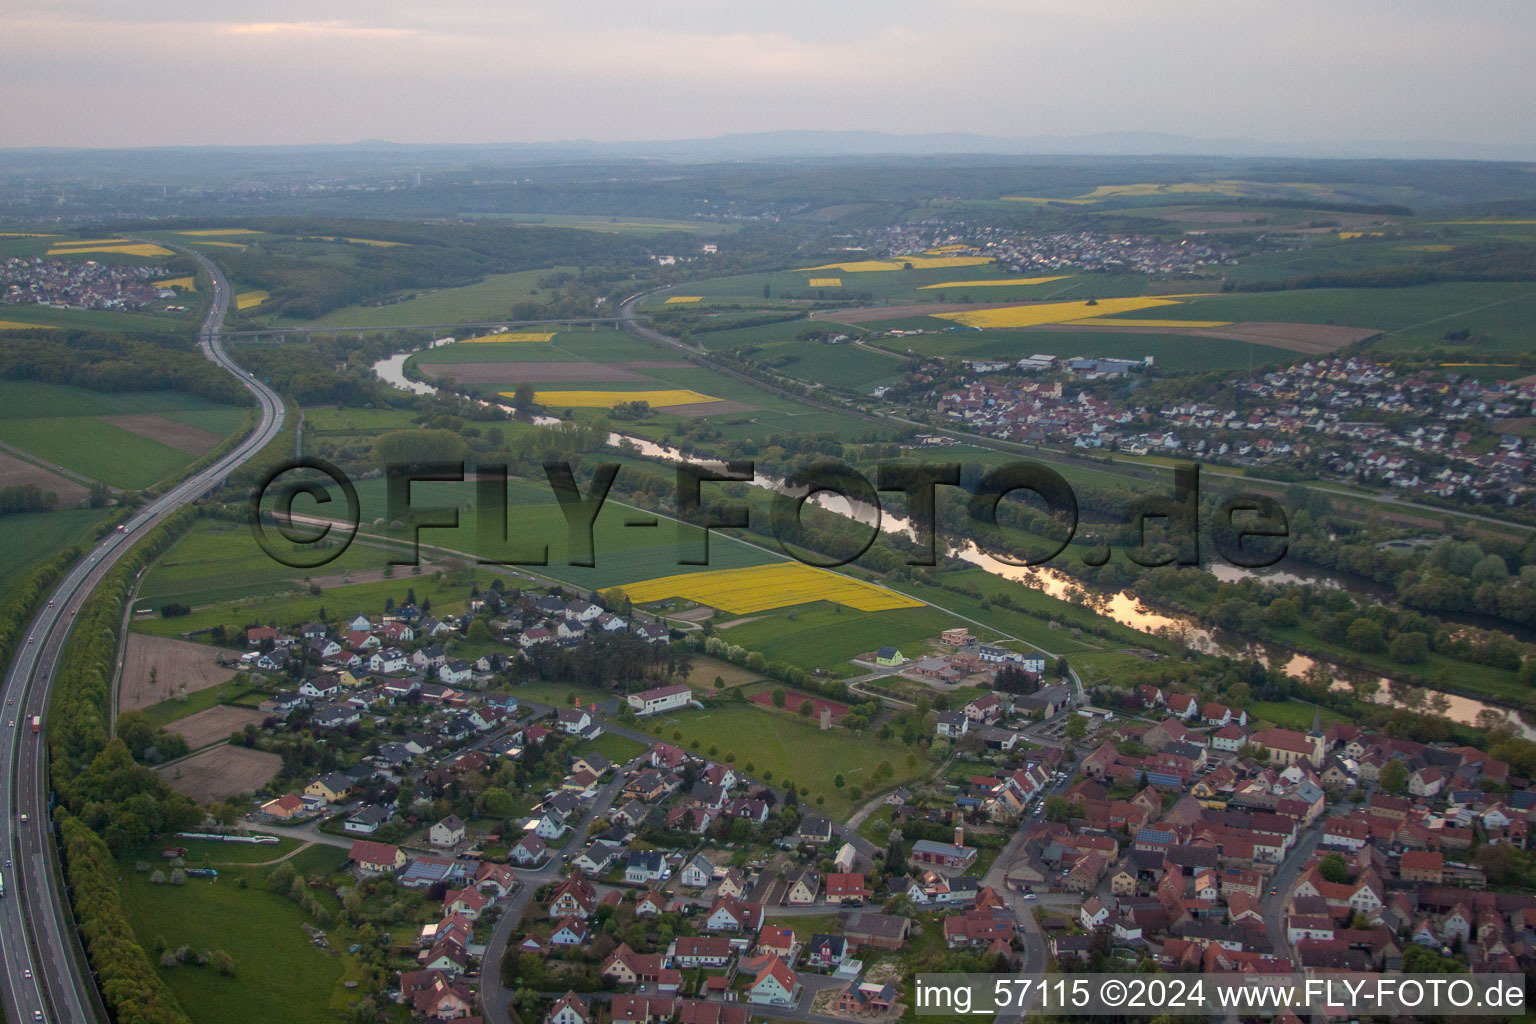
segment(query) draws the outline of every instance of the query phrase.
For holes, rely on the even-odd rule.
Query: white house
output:
[[[450,815],[432,826],[429,833],[429,841],[433,846],[442,847],[452,847],[462,842],[465,837],[466,827],[464,822],[455,815]]]
[[[571,990],[554,1003],[547,1018],[548,1024],[590,1024],[592,1017],[589,1006],[575,993]]]
[[[301,695],[312,698],[328,697],[340,692],[342,686],[332,677],[317,677],[306,680],[299,686],[298,691]]]
[[[445,684],[454,685],[468,682],[472,676],[472,669],[469,663],[461,659],[448,659],[440,668],[438,672],[439,679]]]
[[[638,693],[627,695],[628,704],[638,717],[656,714],[687,706],[692,699],[692,690],[682,683],[649,689]]]
[[[405,653],[397,648],[387,648],[373,653],[368,660],[368,666],[370,671],[390,674],[408,671],[409,661]]]
[[[557,810],[551,809],[544,812],[537,820],[534,831],[542,840],[554,840],[563,836],[568,827],[565,817]]]
[[[712,864],[707,858],[700,854],[685,866],[681,874],[681,881],[684,886],[701,889],[707,887],[712,880],[714,869]]]

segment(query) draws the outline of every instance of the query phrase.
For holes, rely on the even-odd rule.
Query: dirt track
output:
[[[239,652],[181,640],[129,632],[119,693],[119,711],[143,708],[169,699],[179,693],[184,685],[189,693],[227,682],[237,670],[222,668],[215,664],[216,657],[238,658]],[[153,668],[154,680],[149,677]]]

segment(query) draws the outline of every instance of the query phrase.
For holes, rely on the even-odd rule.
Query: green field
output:
[[[705,752],[712,745],[719,747],[718,758],[734,752],[736,766],[753,765],[752,775],[761,779],[765,770],[773,771],[771,785],[781,786],[787,779],[810,791],[801,801],[814,808],[818,794],[827,798],[819,809],[842,819],[855,806],[848,789],[859,785],[872,792],[872,771],[881,761],[888,761],[896,773],[881,788],[909,783],[929,770],[926,761],[910,767],[905,761],[909,749],[899,742],[882,742],[871,735],[857,736],[838,728],[823,732],[817,724],[786,712],[751,707],[729,706],[665,716],[657,723],[668,742],[674,731],[681,732],[684,747],[697,739]],[[834,785],[834,777],[841,772],[847,787],[840,789]]]
[[[0,308],[0,320],[63,329],[100,330],[131,333],[146,332],[165,334],[191,330],[194,316],[198,308],[195,303],[188,301],[189,312],[157,315],[100,310],[68,309],[34,305],[8,304]],[[134,263],[143,262],[133,258]]]
[[[295,624],[317,617],[323,605],[332,619],[358,611],[381,614],[386,597],[400,602],[409,588],[414,588],[418,598],[432,597],[433,613],[459,613],[467,606],[469,582],[451,585],[427,576],[411,577],[407,571],[400,571],[394,579],[335,587],[318,597],[302,594],[255,598],[242,602],[212,606],[172,619],[153,618],[135,621],[131,628],[136,631],[162,636],[176,637],[221,625],[232,631],[252,622]],[[490,576],[477,572],[473,578],[483,587],[489,584]]]
[[[247,525],[220,520],[201,520],[166,552],[144,577],[139,590],[139,606],[157,607],[169,601],[195,607],[302,588],[304,578],[331,578],[348,573],[382,569],[389,554],[378,548],[356,543],[329,565],[314,570],[296,570],[278,563],[257,545]]]
[[[507,317],[513,304],[538,299],[547,292],[539,288],[538,280],[558,271],[575,273],[575,267],[552,267],[513,273],[488,275],[483,281],[461,287],[405,293],[411,297],[381,305],[350,306],[334,310],[311,322],[318,326],[403,326],[441,324],[488,320]]]
[[[27,573],[65,548],[92,540],[96,528],[109,513],[106,509],[82,509],[8,515],[0,518],[0,530],[4,531],[5,543],[0,545],[0,604],[7,604],[12,600],[15,590]]]
[[[929,607],[861,613],[826,601],[751,615],[742,624],[717,632],[727,642],[762,652],[769,661],[782,661],[805,668],[827,667],[887,645],[894,645],[910,658],[918,657],[943,629],[958,625],[952,615]]]
[[[210,968],[184,964],[158,970],[177,998],[199,1024],[245,1024],[252,1019],[252,1007],[260,1007],[260,1020],[274,1024],[331,1024],[356,996],[341,983],[361,976],[357,965],[343,955],[330,954],[313,946],[300,926],[309,920],[301,909],[285,897],[265,892],[260,869],[221,870],[218,880],[191,878],[182,886],[150,884],[147,875],[132,871],[131,863],[124,866],[122,886],[124,902],[138,938],[153,962],[163,947],[187,946],[196,951],[223,949],[234,961],[234,976],[224,977]],[[249,887],[237,888],[235,879],[244,873]],[[276,997],[276,991],[301,997]]]
[[[0,441],[90,478],[123,488],[142,488],[176,474],[198,457],[95,418],[108,415],[154,413],[210,431],[230,433],[245,421],[245,410],[174,392],[97,393],[78,388],[32,382],[0,381]]]
[[[1444,283],[1405,288],[1315,289],[1274,292],[1232,293],[1191,299],[1180,305],[1137,311],[1138,319],[1196,319],[1306,322],[1378,328],[1389,334],[1372,348],[1383,351],[1403,351],[1444,344],[1444,333],[1464,328],[1492,336],[1478,351],[1516,352],[1529,351],[1536,342],[1536,330],[1532,318],[1536,311],[1536,284],[1516,283]]]
[[[1304,732],[1311,728],[1317,707],[1300,701],[1282,702],[1269,702],[1257,701],[1249,704],[1246,708],[1251,718],[1257,718],[1280,727]],[[1326,727],[1347,720],[1345,716],[1323,709],[1321,713],[1322,724]]]
[[[597,753],[607,758],[616,765],[622,765],[645,751],[648,747],[634,739],[609,732],[605,732],[594,740],[581,746],[578,750],[579,754]]]
[[[161,850],[169,846],[181,847],[187,850],[184,860],[186,866],[221,868],[226,865],[257,865],[283,858],[300,847],[302,840],[292,837],[280,837],[276,843],[253,844],[179,838],[167,835],[163,841],[153,842],[134,856],[138,859],[143,859],[152,863],[162,862]]]
[[[1064,358],[1096,356],[1139,360],[1150,354],[1159,369],[1182,371],[1257,366],[1273,363],[1290,363],[1296,360],[1296,353],[1275,347],[1234,340],[1186,335],[1093,331],[1085,328],[1065,331],[991,329],[978,332],[959,332],[900,337],[870,342],[897,352],[910,351],[921,355],[975,359],[1015,359],[1035,353],[1045,353]],[[943,331],[946,321],[931,320],[927,329]]]

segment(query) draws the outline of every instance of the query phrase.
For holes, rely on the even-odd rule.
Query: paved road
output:
[[[1284,910],[1289,898],[1289,894],[1299,872],[1320,841],[1322,833],[1321,829],[1309,829],[1296,843],[1282,861],[1270,881],[1270,888],[1276,890],[1273,894],[1267,892],[1261,902],[1265,925],[1274,954],[1278,956],[1290,956],[1290,951],[1284,924]]]
[[[499,918],[482,959],[480,998],[485,1019],[490,1024],[512,1024],[507,1008],[512,992],[502,984],[501,961],[518,923],[530,904],[536,889],[564,876],[564,859],[556,857],[537,870],[514,869],[523,885]],[[629,769],[639,763],[646,755],[642,754],[616,770],[613,778],[600,789],[592,804],[562,849],[574,855],[584,849],[591,822],[608,811],[622,788]]]
[[[60,889],[55,845],[51,837],[46,743],[28,727],[31,717],[46,715],[50,684],[76,609],[146,528],[211,490],[276,436],[283,423],[283,406],[275,394],[240,369],[223,350],[219,335],[230,300],[229,284],[215,265],[194,251],[182,249],[200,263],[213,281],[212,301],[199,338],[204,355],[238,376],[259,402],[262,417],[256,430],[227,455],[144,506],[126,521],[124,531],[108,534],[69,572],[34,619],[0,689],[6,699],[5,724],[0,739],[9,771],[0,772],[0,799],[6,812],[0,816],[0,839],[6,851],[5,898],[0,900],[0,955],[4,961],[4,999],[8,1020],[29,1022],[38,1011],[46,1020],[83,1024],[101,1019],[99,1000],[86,968],[73,921]]]

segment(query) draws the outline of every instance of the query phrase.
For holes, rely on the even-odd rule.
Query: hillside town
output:
[[[1171,455],[1226,465],[1260,467],[1311,465],[1327,478],[1412,490],[1451,501],[1511,506],[1527,504],[1534,493],[1530,444],[1520,425],[1536,406],[1536,382],[1484,381],[1457,372],[1401,371],[1363,357],[1314,358],[1285,368],[1251,375],[1235,372],[1222,384],[1231,402],[1183,401],[1149,404],[1118,387],[1153,369],[1153,360],[1083,357],[1060,359],[1042,353],[1017,360],[972,360],[957,378],[933,362],[916,369],[905,385],[876,388],[876,397],[917,408],[936,409],[939,422],[959,423],[971,432],[1012,441],[1069,445],[1079,450]]]

